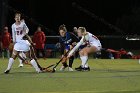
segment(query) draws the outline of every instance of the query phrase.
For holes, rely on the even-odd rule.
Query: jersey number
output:
[[[21,35],[23,31],[21,30],[22,31],[17,31],[17,35]]]

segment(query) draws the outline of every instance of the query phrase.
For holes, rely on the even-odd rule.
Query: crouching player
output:
[[[35,59],[30,57],[31,53],[30,55],[30,50],[31,44],[27,41],[29,40],[21,40],[15,44],[14,47],[13,51],[12,56],[9,60],[8,66],[6,70],[5,69],[5,74],[8,74],[10,72],[12,65],[14,62],[14,61],[19,54],[19,53],[23,52],[25,54],[27,58],[29,58],[31,64],[35,69],[38,73],[42,72],[38,66],[36,61],[35,60]]]
[[[100,51],[101,47],[102,47],[100,42],[98,38],[94,35],[86,31],[85,27],[79,27],[77,33],[79,37],[82,37],[80,41],[81,42],[78,42],[76,46],[69,52],[68,57],[68,58],[72,56],[75,51],[84,43],[87,43],[88,41],[88,46],[85,47],[79,51],[80,58],[82,63],[81,64],[78,68],[75,68],[75,70],[80,71],[85,70],[89,71],[90,69],[87,62],[88,60],[88,56],[90,53],[94,53],[95,52]]]
[[[59,41],[61,45],[62,58],[64,54],[71,49],[72,49],[76,42],[78,42],[78,37],[77,39],[76,35],[72,34],[74,33],[67,32],[67,30],[65,26],[66,25],[62,25],[59,27],[59,31],[60,35]],[[65,70],[66,67],[69,67],[68,69],[69,71],[73,71],[72,66],[74,60],[74,56],[72,56],[74,55],[70,56],[69,61],[69,66],[68,66],[66,62],[61,63],[64,65],[60,68],[60,72],[61,71]]]

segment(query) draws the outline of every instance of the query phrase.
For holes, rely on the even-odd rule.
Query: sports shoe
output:
[[[64,71],[66,67],[65,66],[61,66],[60,71]]]
[[[74,70],[70,67],[68,67],[68,71],[72,71]]]
[[[80,71],[82,71],[84,68],[82,66],[78,66],[80,67],[75,68],[75,70]]]
[[[19,67],[23,67],[23,64],[19,64],[18,68]]]
[[[9,70],[5,70],[4,73],[7,74],[11,71]]]
[[[86,71],[90,71],[90,67],[87,67],[82,70]]]
[[[37,69],[36,71],[37,73],[41,73],[43,72],[39,69]]]

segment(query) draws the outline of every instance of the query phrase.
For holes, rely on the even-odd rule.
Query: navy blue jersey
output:
[[[70,32],[66,32],[66,33],[65,37],[61,37],[60,35],[59,41],[61,45],[61,53],[63,54],[65,49],[68,50],[70,49],[70,44],[71,46],[73,42],[78,42],[79,41],[78,37],[74,34]]]
[[[59,41],[61,44],[68,45],[72,45],[73,42],[78,42],[79,40],[76,35],[72,34],[74,33],[67,32],[66,33],[65,37],[61,37],[60,35]]]

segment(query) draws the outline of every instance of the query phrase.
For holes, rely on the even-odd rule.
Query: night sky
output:
[[[34,31],[37,26],[37,25],[41,24],[43,27],[43,29],[47,35],[57,35],[58,33],[58,29],[59,25],[64,24],[65,24],[70,32],[74,26],[85,26],[89,32],[91,32],[95,34],[96,35],[116,35],[135,34],[139,34],[140,36],[140,17],[140,1],[138,0],[9,0],[8,5],[9,3],[10,8],[14,8],[9,10],[8,15],[8,19],[7,24],[10,26],[14,22],[13,18],[14,16],[14,12],[13,9],[18,10],[19,11],[23,13],[27,17],[24,17],[30,29],[30,34],[33,34]],[[114,25],[119,28],[122,30],[120,32],[115,30],[110,26],[107,25],[93,17],[81,11],[75,7],[74,8],[73,4],[77,4],[96,15],[100,18],[102,18],[112,25]]]

